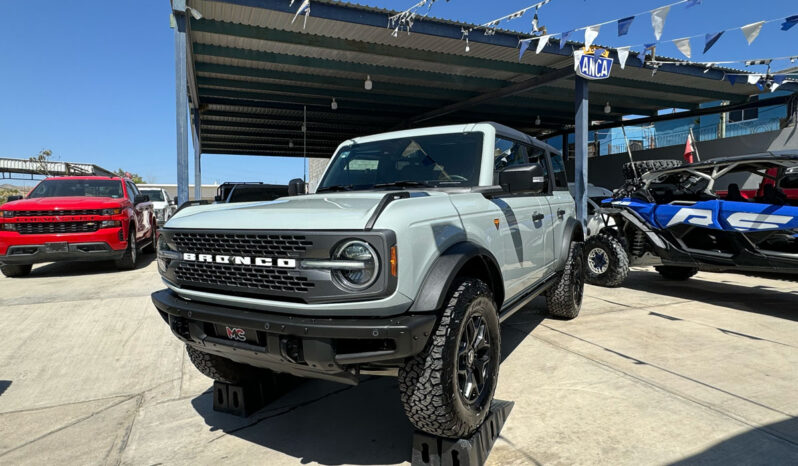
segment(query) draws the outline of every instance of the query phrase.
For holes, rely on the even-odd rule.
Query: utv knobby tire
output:
[[[187,354],[195,367],[204,375],[216,381],[236,385],[254,379],[259,372],[266,372],[254,367],[239,363],[233,361],[222,357],[204,352],[191,346],[186,345]]]
[[[496,386],[500,360],[500,335],[497,308],[491,291],[483,281],[476,279],[462,279],[453,285],[435,331],[423,351],[408,361],[399,369],[399,382],[401,398],[406,415],[416,428],[432,435],[450,438],[462,438],[471,435],[483,422],[489,410]],[[483,333],[488,336],[488,348],[485,353],[489,359],[485,365],[483,389],[472,402],[466,400],[460,386],[460,381],[466,371],[460,372],[461,363],[472,364],[476,358],[468,355],[468,343],[469,324],[481,318],[484,328]],[[465,344],[466,350],[461,350],[460,344]]]
[[[563,272],[553,285],[546,292],[547,307],[549,315],[563,319],[572,319],[577,317],[580,311],[583,297],[585,272],[584,271],[584,242],[572,242]]]
[[[586,282],[595,285],[606,287],[618,287],[624,282],[628,275],[629,269],[629,260],[627,252],[621,242],[616,238],[604,233],[602,233],[589,238],[585,243],[584,249],[585,257],[585,272]]]
[[[30,264],[23,265],[13,264],[9,264],[0,266],[0,270],[4,276],[11,278],[16,277],[23,277],[29,275],[32,269],[32,265]]]
[[[684,281],[689,279],[698,273],[698,269],[690,267],[666,266],[658,266],[654,268],[662,277],[668,280],[679,281]]]
[[[683,161],[667,159],[669,160],[655,160],[632,162],[623,164],[622,169],[625,180],[634,180],[651,171],[674,168],[677,168],[683,165]]]
[[[131,229],[128,238],[128,245],[123,256],[114,262],[118,270],[131,270],[135,269],[138,256],[138,247],[135,235],[135,229]]]

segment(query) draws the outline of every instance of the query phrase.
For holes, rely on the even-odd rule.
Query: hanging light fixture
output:
[[[541,119],[539,115],[536,117],[535,124],[537,126],[539,126],[541,123]]]
[[[294,148],[294,143],[292,139],[290,140],[289,141],[289,148]]]
[[[607,114],[611,113],[612,109],[610,103],[608,102],[607,101],[604,107],[604,113]]]
[[[370,77],[370,75],[367,75],[367,79],[366,79],[364,84],[365,90],[372,90],[373,86],[373,83]]]
[[[335,98],[333,96],[331,104],[331,109],[333,110],[337,110],[338,108],[338,103],[337,103]]]

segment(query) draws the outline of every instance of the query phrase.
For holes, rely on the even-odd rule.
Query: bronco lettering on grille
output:
[[[199,254],[191,253],[183,253],[182,260],[189,262],[200,262],[221,264],[230,265],[254,265],[260,267],[296,268],[296,260],[287,258],[277,258],[277,259],[261,257],[253,257],[222,255]]]

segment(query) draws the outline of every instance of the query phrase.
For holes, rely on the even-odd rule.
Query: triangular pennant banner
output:
[[[798,24],[798,15],[794,15],[786,18],[784,23],[782,23],[781,28],[781,30],[786,31],[788,30],[797,24]]]
[[[307,17],[310,11],[310,0],[304,0],[296,12],[295,16],[292,20],[292,24],[293,24],[299,15],[304,13],[305,15],[305,26],[307,21]]]
[[[616,50],[619,64],[622,70],[625,68],[625,64],[628,58],[630,50],[631,47],[627,46],[625,47],[621,47]]]
[[[770,91],[772,92],[776,91],[780,84],[773,82],[770,85]]]
[[[786,75],[774,75],[773,78],[774,82],[780,85],[783,84],[783,83],[787,77]]]
[[[585,48],[589,48],[593,43],[599,34],[600,29],[600,25],[593,25],[595,26],[590,26],[585,29],[585,45],[584,43]]]
[[[704,55],[717,41],[723,35],[724,31],[720,31],[722,32],[711,33],[705,34],[705,46],[703,50]]]
[[[726,75],[726,79],[727,79],[733,87],[736,82],[737,78],[737,76],[736,75]]]
[[[524,41],[520,41],[520,47],[519,60],[520,62],[525,52],[529,46],[530,40],[522,40]]]
[[[542,35],[538,40],[536,51],[536,54],[539,54],[548,43],[551,36],[552,35]]]
[[[561,49],[565,46],[567,42],[569,37],[571,36],[574,31],[572,29],[571,31],[567,31],[562,33],[559,43],[560,45],[560,49]]]
[[[690,37],[685,38],[673,40],[674,45],[678,48],[680,52],[686,56],[687,58],[691,58],[691,52]]]
[[[630,16],[630,17],[619,19],[617,23],[618,29],[618,36],[623,36],[628,34],[630,27],[632,23],[635,18],[634,16]]]
[[[759,21],[761,22],[752,23],[740,28],[745,37],[749,45],[757,38],[762,28],[766,21]]]
[[[651,13],[651,21],[655,36],[657,41],[659,41],[661,37],[664,27],[666,19],[670,9],[670,5],[653,10]]]
[[[747,82],[752,85],[757,83],[761,79],[760,75],[753,74],[755,75],[748,75],[747,78]]]

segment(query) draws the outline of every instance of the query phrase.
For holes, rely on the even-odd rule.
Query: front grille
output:
[[[94,232],[99,229],[100,222],[48,222],[44,223],[16,223],[16,231],[22,234],[46,234],[69,233],[79,233]]]
[[[101,210],[59,210],[55,211],[45,210],[39,211],[14,211],[14,217],[29,217],[52,216],[70,216],[93,215],[102,215]]]
[[[193,252],[206,254],[260,257],[294,257],[303,256],[314,243],[301,235],[277,234],[213,233],[181,233],[173,234],[173,240],[181,252]]]
[[[315,284],[299,274],[302,272],[249,266],[203,263],[181,262],[176,269],[176,278],[182,282],[186,282],[214,287],[228,287],[246,289],[257,293],[266,294],[270,292],[291,293],[306,293]]]

